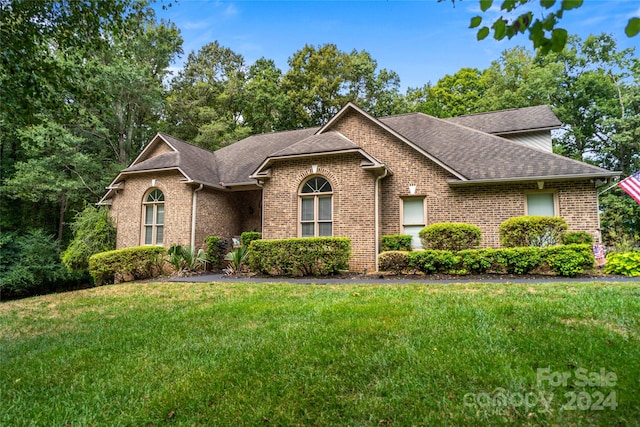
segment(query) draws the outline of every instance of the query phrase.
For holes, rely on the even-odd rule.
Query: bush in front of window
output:
[[[92,255],[89,259],[89,272],[98,287],[106,283],[110,283],[150,278],[155,277],[161,274],[164,258],[167,253],[163,247],[155,246],[139,246],[103,252]]]
[[[479,245],[481,237],[481,231],[479,227],[471,224],[461,223],[435,223],[424,228],[418,233],[424,249],[457,251],[467,249],[471,249]]]
[[[410,268],[410,255],[409,251],[392,250],[380,253],[378,257],[378,267],[380,271],[389,271],[394,273],[399,274],[406,270]]]
[[[590,233],[582,231],[573,231],[564,233],[561,237],[561,241],[563,245],[576,244],[593,244],[594,242],[593,236]]]
[[[316,238],[299,238],[268,240],[253,240],[249,246],[249,265],[252,270],[271,275],[298,276],[319,276],[333,274],[348,268],[348,264],[351,254],[351,240],[343,237],[318,237]]]
[[[500,244],[505,247],[516,247],[537,246],[541,247],[552,246],[560,243],[562,234],[563,235],[568,227],[567,223],[561,217],[553,216],[521,216],[511,218],[505,221],[500,225],[499,230]]]
[[[245,231],[247,232],[242,232],[240,238],[241,245],[248,248],[250,244],[253,240],[258,240],[262,238],[262,236],[260,232],[250,231]]]
[[[408,258],[409,266],[414,268],[426,274],[452,274],[456,275],[493,273],[494,274],[510,274],[523,275],[538,271],[542,272],[550,270],[556,275],[570,277],[583,273],[593,268],[594,258],[591,245],[585,244],[574,244],[542,248],[536,247],[501,248],[497,249],[488,248],[457,251],[433,250],[406,252],[385,252],[379,255],[379,267],[381,271],[400,271],[407,268],[403,266],[404,256]]]
[[[411,245],[412,239],[412,235],[402,234],[396,234],[392,235],[386,235],[381,237],[381,249],[383,252],[388,251],[411,251],[412,249]]]

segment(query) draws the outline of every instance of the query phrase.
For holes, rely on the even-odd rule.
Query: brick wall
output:
[[[165,197],[165,212],[164,245],[168,247],[172,244],[190,244],[191,213],[191,200],[192,194],[191,187],[179,181],[185,178],[179,173],[174,171],[137,174],[126,177],[124,187],[114,197],[110,212],[117,226],[116,248],[144,245],[142,225],[143,221],[143,209],[142,204],[145,197],[151,189],[156,188],[162,191]]]
[[[263,229],[263,239],[273,239],[299,237],[299,199],[298,194],[301,184],[309,178],[316,175],[324,176],[331,183],[333,191],[333,235],[347,237],[352,240],[352,258],[349,266],[351,270],[360,271],[366,267],[370,272],[375,269],[374,214],[374,190],[375,176],[370,172],[364,170],[359,166],[362,158],[358,153],[324,157],[315,157],[277,162],[272,168],[272,178],[264,184]],[[313,173],[311,165],[318,165],[317,173]]]
[[[482,246],[499,247],[498,227],[502,222],[514,216],[526,215],[526,193],[538,190],[536,183],[481,185],[470,187],[449,187],[447,180],[454,178],[449,172],[359,114],[353,112],[344,116],[333,127],[392,169],[393,175],[382,180],[381,203],[381,235],[402,232],[400,209],[402,197],[410,196],[409,185],[416,185],[416,195],[425,198],[426,225],[441,222],[464,222],[478,225],[483,233]],[[594,185],[588,180],[545,182],[544,191],[555,191],[560,215],[567,221],[570,230],[594,233],[599,229],[597,195]]]

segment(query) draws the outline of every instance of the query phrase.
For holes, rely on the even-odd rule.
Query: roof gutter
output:
[[[447,180],[448,185],[453,187],[486,184],[509,183],[521,182],[540,181],[566,180],[585,179],[607,178],[621,176],[621,172],[604,172],[602,173],[594,174],[562,175],[550,176],[548,175],[529,177],[500,178],[462,181],[454,180]]]

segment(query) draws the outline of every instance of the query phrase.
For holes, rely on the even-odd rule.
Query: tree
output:
[[[171,134],[207,149],[214,150],[248,136],[252,131],[245,123],[242,115],[245,93],[246,68],[243,57],[230,49],[222,46],[217,41],[204,46],[196,53],[190,53],[183,69],[171,82],[171,87],[168,95],[165,128]]]
[[[66,266],[68,270],[78,270],[83,271],[88,269],[89,259],[93,254],[115,249],[116,245],[116,229],[106,208],[97,208],[88,204],[85,209],[77,214],[71,228],[74,234],[73,238],[66,250],[62,254],[62,263]]]
[[[478,40],[483,40],[493,31],[493,38],[500,41],[506,37],[510,39],[519,34],[528,33],[534,49],[539,50],[543,54],[550,52],[562,52],[568,40],[568,31],[558,26],[566,11],[578,8],[583,5],[583,0],[563,0],[559,2],[555,0],[540,0],[539,4],[542,9],[542,17],[537,19],[531,9],[533,0],[504,0],[500,6],[500,11],[506,14],[519,14],[512,18],[501,16],[488,25],[481,26],[484,18],[480,15],[471,18],[470,28],[478,28],[477,35]],[[628,37],[636,36],[640,31],[640,17],[631,17],[626,24],[625,32]],[[479,0],[480,9],[485,14],[493,5],[493,0]],[[450,0],[455,5],[456,0]],[[437,0],[441,2],[446,0]]]
[[[251,128],[253,133],[265,133],[283,129],[287,107],[291,103],[282,87],[283,72],[277,68],[274,61],[260,58],[249,69],[246,85],[243,112],[243,117],[247,125]]]
[[[3,100],[0,104],[0,149],[2,156],[0,199],[2,207],[1,225],[8,230],[27,229],[37,225],[51,232],[57,230],[58,244],[63,238],[67,211],[80,208],[88,201],[96,202],[118,164],[127,163],[153,130],[154,117],[160,114],[162,105],[162,81],[169,63],[180,48],[181,41],[177,29],[169,25],[156,25],[153,13],[146,1],[128,0],[106,0],[102,2],[88,2],[41,0],[18,0],[0,3],[0,34],[3,50],[0,60],[0,86],[3,92]]]
[[[429,115],[442,118],[453,117],[473,113],[478,111],[478,105],[483,97],[486,89],[486,84],[482,77],[482,72],[475,68],[463,68],[452,75],[445,75],[436,85],[427,88],[425,99],[416,104],[415,109]]]

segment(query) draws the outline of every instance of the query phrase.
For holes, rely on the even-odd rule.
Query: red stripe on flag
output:
[[[617,184],[621,188],[638,203],[640,204],[640,172],[637,172]]]

